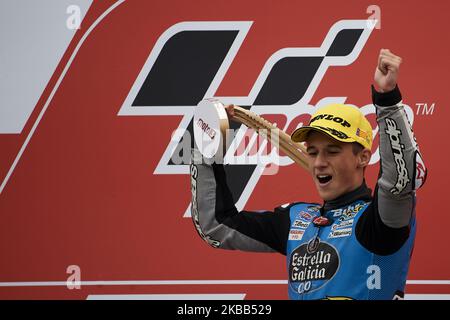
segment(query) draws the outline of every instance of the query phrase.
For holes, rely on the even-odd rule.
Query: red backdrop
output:
[[[333,1],[125,1],[116,7],[82,40],[88,29],[115,1],[93,1],[84,20],[47,85],[21,133],[0,135],[0,181],[4,181],[24,143],[26,147],[0,195],[0,284],[0,298],[68,298],[83,299],[92,294],[151,294],[242,293],[248,299],[287,299],[285,280],[285,257],[275,254],[261,254],[214,250],[202,242],[189,218],[183,217],[190,199],[189,176],[185,174],[156,174],[155,170],[182,115],[155,115],[117,116],[138,75],[161,34],[176,23],[187,21],[254,21],[215,96],[247,96],[266,62],[273,53],[284,48],[319,47],[333,24],[340,20],[367,19],[372,15],[366,11],[372,1],[346,1],[344,5]],[[347,102],[360,106],[371,104],[370,89],[379,50],[386,47],[403,58],[399,83],[405,102],[414,113],[414,129],[429,172],[427,183],[417,194],[418,232],[406,292],[412,294],[450,293],[450,257],[447,253],[449,217],[445,210],[446,187],[450,174],[447,163],[449,143],[445,140],[449,100],[446,86],[449,67],[449,53],[447,15],[450,5],[447,1],[380,1],[376,3],[380,9],[381,28],[373,30],[356,60],[350,65],[329,68],[309,103],[313,105],[325,97],[347,97]],[[262,176],[245,205],[246,209],[271,209],[280,204],[298,200],[319,200],[312,182],[305,171],[294,165],[280,167],[276,175]],[[64,284],[70,275],[66,272],[69,265],[80,266],[82,289],[69,290]],[[368,184],[373,188],[378,171],[378,162],[367,171]],[[434,104],[433,113],[423,114],[417,103]],[[38,116],[48,101],[48,107],[39,121]],[[35,123],[39,124],[26,144]],[[221,284],[215,280],[234,280]],[[247,284],[241,280],[259,280]],[[56,85],[55,96],[49,95]],[[272,284],[264,280],[280,280]],[[124,284],[112,281],[133,281]]]

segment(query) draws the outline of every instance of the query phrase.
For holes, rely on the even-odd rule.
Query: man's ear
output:
[[[367,166],[369,164],[371,156],[371,151],[367,149],[364,149],[359,153],[358,158],[358,167],[362,167],[363,168]]]

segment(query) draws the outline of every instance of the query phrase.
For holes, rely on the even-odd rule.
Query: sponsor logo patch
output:
[[[330,233],[328,237],[329,238],[334,238],[347,237],[351,235],[352,233],[352,228],[346,228],[344,229],[338,229],[331,232]]]
[[[314,216],[309,213],[304,211],[302,211],[299,213],[299,217],[304,220],[309,221],[311,221],[313,217]]]
[[[341,139],[345,139],[344,140],[349,138],[349,136],[343,132],[329,127],[317,126],[317,127],[329,132],[330,133],[334,136]]]
[[[294,291],[301,293],[311,292],[320,288],[333,278],[339,269],[340,259],[339,255],[336,249],[328,243],[317,241],[317,247],[315,251],[308,250],[308,244],[303,244],[293,250],[290,257],[289,266],[289,284]]]
[[[331,210],[332,214],[333,212],[333,217],[340,217],[340,220],[346,220],[354,218],[359,211],[363,208],[366,203],[362,202],[360,202],[353,205],[348,206],[348,207]]]
[[[318,120],[325,119],[323,120],[333,121],[340,124],[344,127],[351,127],[351,124],[347,121],[344,119],[340,117],[336,117],[330,114],[321,114],[311,119],[310,124]]]
[[[349,219],[351,220],[343,220],[338,223],[334,224],[331,229],[334,231],[334,230],[343,228],[350,227],[353,225],[354,219]]]
[[[295,229],[291,229],[289,233],[289,240],[301,240],[303,237],[305,231],[303,230]]]
[[[425,182],[427,173],[423,160],[419,152],[417,150],[416,153],[415,159],[416,163],[415,178],[415,182],[414,189],[416,190],[420,188]]]
[[[310,222],[305,222],[301,220],[295,220],[292,226],[294,227],[306,229],[309,226]]]
[[[389,138],[394,159],[396,166],[397,176],[397,180],[394,186],[390,191],[393,194],[397,195],[401,193],[406,187],[410,181],[409,173],[407,169],[406,162],[404,158],[403,149],[405,149],[405,145],[401,143],[400,137],[402,133],[398,128],[396,121],[390,118],[386,118],[386,129],[385,131]]]
[[[322,226],[326,226],[331,225],[331,220],[326,217],[322,216],[318,216],[313,219],[313,223],[314,225],[319,227]]]
[[[320,211],[320,206],[308,206],[307,210],[310,212],[315,213]]]
[[[207,124],[204,120],[200,118],[197,122],[197,126],[201,128],[203,132],[205,132],[211,139],[212,140],[214,139],[216,135],[216,131]]]

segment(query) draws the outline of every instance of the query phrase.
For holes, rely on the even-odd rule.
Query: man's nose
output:
[[[318,153],[314,160],[314,167],[317,168],[322,168],[328,166],[328,162],[326,157],[322,154],[324,153]]]

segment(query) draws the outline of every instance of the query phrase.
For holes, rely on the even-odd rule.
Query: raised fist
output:
[[[392,53],[387,49],[381,49],[378,60],[378,64],[375,72],[374,79],[375,83],[378,87],[378,91],[383,92],[387,92],[393,90],[396,86],[399,72],[399,68],[402,61],[402,58]]]

